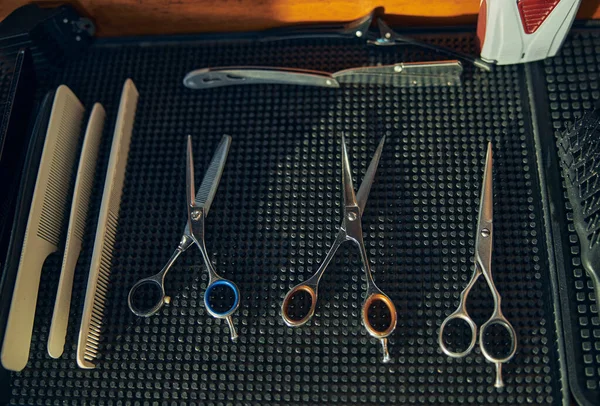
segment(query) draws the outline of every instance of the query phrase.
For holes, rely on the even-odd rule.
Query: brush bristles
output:
[[[567,188],[570,192],[572,208],[574,212],[574,217],[585,223],[584,229],[589,248],[595,246],[600,240],[600,177],[599,173],[600,167],[600,112],[595,110],[586,114],[572,126],[563,133],[559,134],[557,143],[559,155],[565,176]]]

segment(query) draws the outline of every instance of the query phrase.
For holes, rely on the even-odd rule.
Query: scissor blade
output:
[[[195,187],[194,168],[192,148],[192,142],[191,135],[188,135],[187,142],[186,167],[186,200],[188,205],[190,206],[194,205],[195,197]]]
[[[386,138],[385,135],[381,140],[373,157],[366,172],[357,194],[356,199],[362,216],[374,179],[382,152],[382,151]]]
[[[491,222],[493,219],[493,181],[492,174],[493,158],[492,145],[490,141],[488,144],[484,173],[479,214],[479,220],[480,224]]]
[[[221,140],[214,154],[195,199],[196,206],[199,206],[204,208],[205,215],[207,215],[217,190],[221,178],[228,154],[229,148],[231,144],[231,136],[224,135]]]
[[[356,198],[353,186],[351,170],[345,141],[345,138],[342,134],[342,181],[344,200],[344,206],[357,205]]]
[[[483,179],[480,204],[478,218],[476,240],[476,247],[481,260],[487,263],[483,265],[489,266],[488,261],[491,261],[491,252],[493,232],[492,228],[493,224],[493,185],[492,170],[493,162],[492,143],[488,143],[486,160]]]

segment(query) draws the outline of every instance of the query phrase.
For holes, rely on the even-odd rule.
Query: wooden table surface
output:
[[[73,4],[83,14],[92,18],[99,28],[98,35],[109,36],[162,34],[259,30],[301,22],[349,21],[364,15],[379,6],[384,6],[388,21],[393,24],[418,25],[448,25],[471,24],[476,22],[479,5],[479,0],[389,0],[385,1],[359,0],[160,0],[68,0],[60,2],[53,0],[38,0],[38,4],[50,6],[67,2]],[[583,19],[600,18],[600,0],[583,0],[578,16]],[[0,0],[0,20],[17,7],[30,2],[30,0]]]

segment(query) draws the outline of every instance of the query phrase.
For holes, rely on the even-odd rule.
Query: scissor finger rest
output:
[[[440,347],[445,354],[453,358],[460,358],[465,356],[471,352],[474,347],[476,343],[477,335],[477,326],[467,313],[461,311],[457,311],[446,318],[440,327],[438,339]],[[453,351],[448,348],[444,339],[444,331],[449,323],[457,320],[461,320],[467,323],[469,327],[470,331],[471,340],[469,346],[465,350],[461,352],[457,352]]]
[[[208,313],[214,317],[225,319],[229,326],[231,339],[236,342],[238,336],[233,322],[232,315],[239,306],[240,296],[237,286],[231,281],[220,278],[209,283],[204,295],[204,303]]]
[[[300,326],[306,323],[314,314],[316,306],[317,295],[315,290],[311,287],[307,285],[302,284],[294,287],[288,292],[282,304],[281,313],[285,323],[289,326],[294,327]]]
[[[136,316],[147,317],[154,315],[169,300],[166,296],[162,282],[162,273],[138,281],[131,289],[128,296],[128,304],[130,309]]]

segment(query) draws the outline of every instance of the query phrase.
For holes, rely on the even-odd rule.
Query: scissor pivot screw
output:
[[[481,231],[481,235],[484,237],[488,237],[490,236],[490,232],[489,229],[485,228],[484,227]]]
[[[360,30],[356,32],[356,36],[359,38],[362,37],[363,34],[362,31],[361,32]]]
[[[349,212],[347,215],[348,220],[351,221],[355,221],[357,218],[357,214],[353,212]]]
[[[203,213],[199,210],[193,210],[191,214],[193,220],[199,220],[201,218],[202,214]]]

